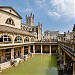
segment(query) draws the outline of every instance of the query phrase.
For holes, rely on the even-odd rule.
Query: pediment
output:
[[[8,6],[1,7],[0,5],[0,10],[1,10],[8,13],[16,16],[22,19],[22,17],[15,11],[17,10],[15,10],[11,7],[6,7]]]

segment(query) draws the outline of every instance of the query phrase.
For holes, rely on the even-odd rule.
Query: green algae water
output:
[[[25,61],[17,66],[18,67],[14,67],[4,70],[1,75],[58,75],[57,65],[56,61],[56,57],[54,55],[44,54],[35,54],[37,55],[32,55],[34,56],[30,58],[26,61]]]

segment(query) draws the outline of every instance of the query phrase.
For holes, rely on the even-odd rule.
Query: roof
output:
[[[63,34],[58,34],[58,37],[63,37],[65,35]]]
[[[0,6],[0,8],[9,8],[13,10],[18,16],[15,15],[4,10],[0,9],[0,11],[4,11],[5,12],[13,15],[20,18],[21,19],[23,18],[16,12],[18,11],[14,11],[16,10],[9,6]]]
[[[75,34],[75,32],[70,32],[70,34]]]
[[[7,26],[3,25],[0,25],[0,32],[7,32],[19,34],[30,36],[33,36],[34,37],[32,34],[26,31],[20,29]]]
[[[21,26],[24,27],[25,26],[26,27],[37,28],[37,26],[31,26],[21,23]]]
[[[43,33],[47,32],[50,33],[54,33],[55,34],[60,32],[56,31],[53,31],[47,30]]]

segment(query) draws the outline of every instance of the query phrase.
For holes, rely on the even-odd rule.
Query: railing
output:
[[[24,42],[20,42],[16,41],[13,43],[22,43]]]
[[[75,50],[74,50],[71,48],[67,46],[61,45],[62,48],[75,57]]]
[[[13,42],[0,42],[0,44],[11,44]]]

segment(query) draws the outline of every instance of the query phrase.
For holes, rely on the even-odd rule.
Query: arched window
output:
[[[12,18],[8,18],[6,21],[7,25],[8,24],[14,25],[14,22]]]
[[[27,36],[24,41],[27,42],[29,42],[29,38]]]
[[[0,37],[0,42],[11,42],[11,40],[9,36],[5,35],[4,35]]]
[[[15,43],[16,42],[22,43],[22,38],[19,36],[18,35],[15,39]]]

